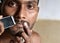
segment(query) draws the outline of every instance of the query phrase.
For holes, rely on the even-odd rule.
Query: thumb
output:
[[[2,17],[4,16],[0,15],[0,19],[4,18]]]
[[[4,29],[3,24],[0,20],[0,36],[4,31]],[[4,16],[0,15],[0,19],[4,18],[2,17]]]

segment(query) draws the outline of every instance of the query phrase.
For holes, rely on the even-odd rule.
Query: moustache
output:
[[[24,26],[25,21],[26,22],[28,26],[29,27],[30,27],[30,23],[28,21],[22,20],[15,20],[16,24],[22,24]]]

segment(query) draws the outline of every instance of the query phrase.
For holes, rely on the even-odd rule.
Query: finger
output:
[[[2,17],[4,16],[0,15],[0,19],[4,18]]]
[[[17,35],[17,39],[18,43],[24,43],[23,38],[22,37],[18,37]]]
[[[24,31],[22,34],[22,36],[26,42],[29,42],[30,41],[29,37],[30,38]]]
[[[32,32],[29,27],[27,23],[25,21],[24,26],[26,28],[24,28],[27,32],[28,35],[31,36]]]
[[[2,22],[0,20],[0,36],[4,31],[4,27]],[[4,16],[0,15],[0,19],[4,18],[2,17]]]
[[[0,22],[0,36],[4,31],[4,26],[2,22]]]

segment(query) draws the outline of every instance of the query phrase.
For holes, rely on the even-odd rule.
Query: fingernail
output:
[[[24,22],[24,27],[25,25],[28,29],[28,25],[27,22]]]

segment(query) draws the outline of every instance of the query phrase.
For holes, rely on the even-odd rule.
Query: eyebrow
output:
[[[31,3],[31,2],[34,3],[39,3],[36,1],[27,1]]]
[[[36,3],[38,6],[38,1],[34,0],[28,0],[23,2],[27,4],[30,3]],[[17,0],[8,0],[10,1],[14,1],[18,3],[21,3],[21,1]]]
[[[27,1],[30,2],[39,3],[37,1]]]
[[[38,2],[36,1],[28,1],[24,2],[28,4],[29,3],[34,3],[38,5]]]

